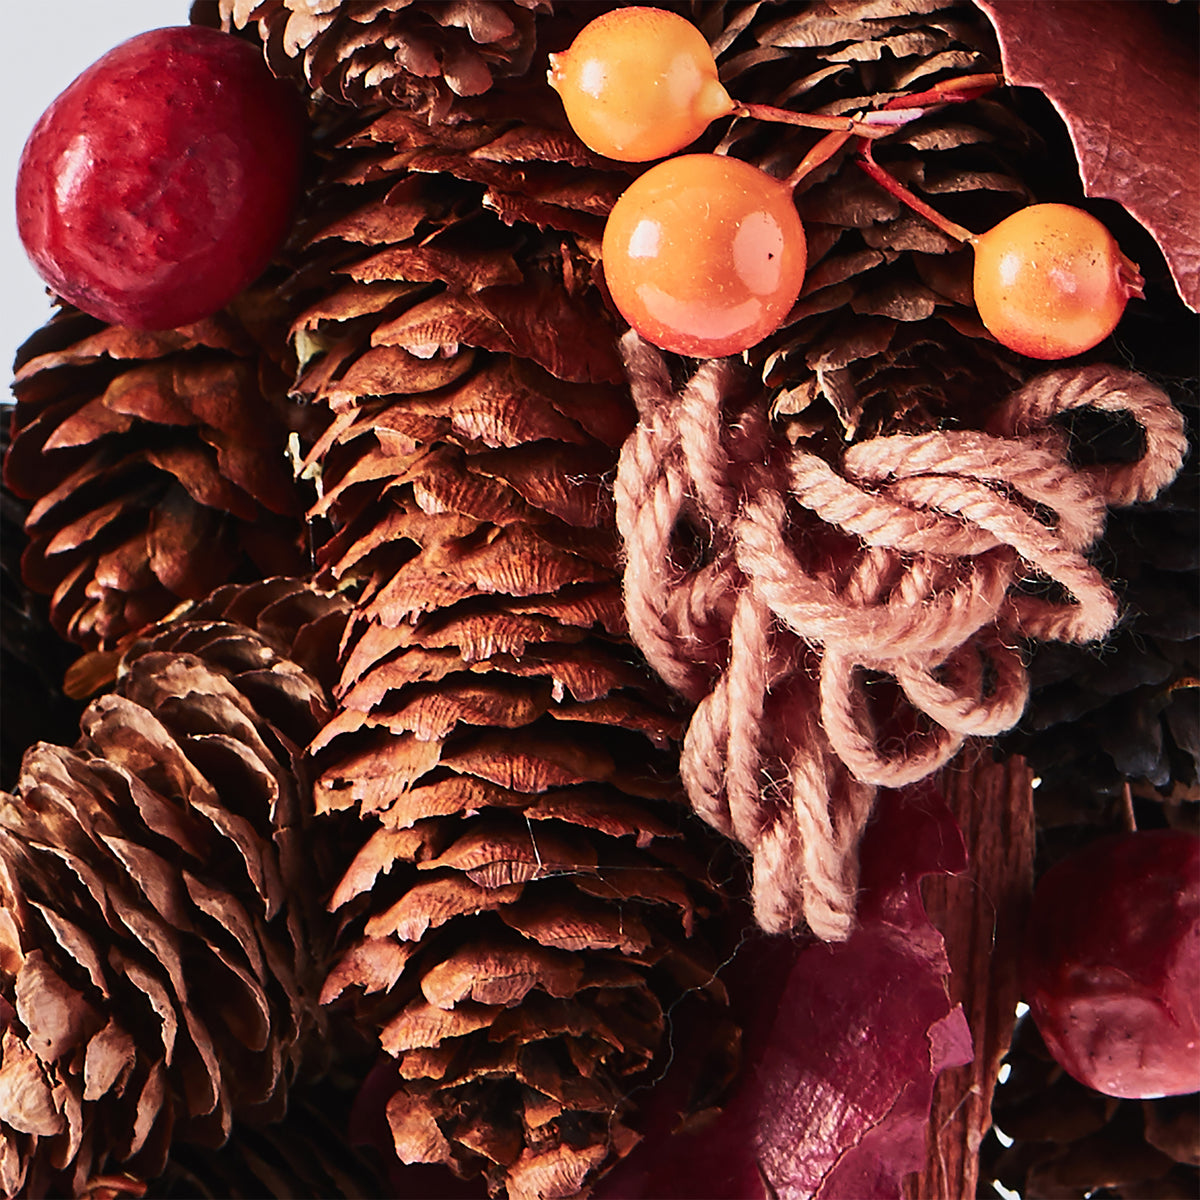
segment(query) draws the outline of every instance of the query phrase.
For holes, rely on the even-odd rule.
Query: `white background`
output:
[[[189,0],[10,0],[3,5],[9,64],[0,76],[4,122],[0,125],[3,201],[3,270],[0,276],[0,371],[4,376],[0,400],[12,399],[8,389],[14,355],[21,342],[43,324],[52,311],[45,288],[27,260],[16,233],[14,199],[17,164],[26,138],[41,113],[76,76],[108,50],[137,33],[158,27],[187,23]]]

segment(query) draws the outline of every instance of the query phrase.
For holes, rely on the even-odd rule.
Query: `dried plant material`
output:
[[[225,28],[243,29],[256,22],[272,68],[280,75],[299,74],[312,89],[348,104],[392,103],[421,113],[431,122],[445,119],[455,107],[456,98],[483,95],[500,79],[521,75],[530,67],[535,45],[535,15],[552,11],[547,0],[468,0],[462,3],[365,3],[361,0],[323,4],[318,8],[288,0],[221,0],[218,11]]]
[[[921,1172],[907,1179],[903,1195],[911,1199],[973,1194],[979,1182],[978,1147],[991,1126],[991,1100],[1003,1058],[1011,1040],[1020,992],[1017,967],[1033,882],[1034,836],[1032,773],[1020,757],[998,762],[979,746],[969,746],[939,777],[940,787],[963,835],[968,851],[967,869],[956,875],[938,875],[924,881],[923,898],[932,923],[944,937],[950,969],[949,998],[963,1008],[975,1047],[972,1062],[944,1070],[935,1084],[930,1116],[930,1152]]]
[[[345,608],[300,583],[276,580],[217,592],[177,620],[152,627],[124,659],[116,692],[93,702],[81,720],[82,737],[74,749],[39,744],[26,753],[16,795],[0,797],[0,885],[12,924],[6,932],[5,1036],[0,1082],[6,1192],[43,1189],[53,1176],[76,1195],[109,1163],[150,1179],[163,1172],[174,1126],[186,1123],[193,1138],[214,1147],[228,1138],[236,1114],[266,1116],[282,1110],[290,1077],[324,1020],[309,997],[330,944],[310,891],[325,856],[312,853],[301,750],[326,712],[325,687],[289,654],[303,644],[310,665],[328,666]]]
[[[1146,227],[1161,247],[1182,300],[1195,312],[1200,306],[1200,246],[1195,207],[1195,163],[1200,144],[1200,107],[1195,102],[1198,79],[1195,49],[1170,31],[1168,10],[1149,5],[1130,6],[1105,0],[1083,7],[1058,0],[975,1],[997,28],[1006,80],[1012,85],[1035,87],[1049,98],[1063,118],[1072,139],[1086,194],[1118,201]]]
[[[24,928],[40,930],[19,990],[0,995],[0,1029],[22,1031],[0,1044],[0,1108],[46,1133],[28,1194],[42,1194],[43,1165],[111,1146],[152,1167],[179,1130],[159,1191],[214,1195],[461,1194],[446,1167],[516,1198],[584,1193],[646,1133],[660,1178],[617,1194],[667,1194],[699,1166],[704,1193],[726,1168],[740,1174],[732,1194],[897,1194],[899,1173],[918,1162],[933,1075],[963,1051],[962,1026],[946,999],[944,958],[907,882],[881,880],[867,843],[862,940],[830,951],[798,944],[734,960],[734,1000],[745,1004],[752,1067],[722,1118],[739,1050],[705,944],[717,876],[735,893],[741,882],[681,814],[675,746],[689,715],[641,665],[624,628],[610,490],[616,453],[634,426],[597,259],[605,215],[633,172],[595,158],[569,132],[537,66],[598,8],[527,0],[198,0],[192,18],[260,35],[268,62],[307,90],[316,122],[314,171],[278,298],[169,335],[103,329],[68,312],[35,338],[39,369],[21,383],[31,423],[9,468],[30,492],[38,545],[25,566],[67,624],[103,590],[130,629],[223,578],[279,570],[279,530],[252,524],[281,499],[301,564],[352,600],[351,618],[277,579],[234,592],[137,652],[126,693],[96,702],[85,720],[88,751],[39,761],[48,822],[37,851],[72,891],[106,896],[111,952],[92,938],[87,920],[48,901],[0,912],[0,964],[16,979]],[[951,242],[880,191],[845,153],[812,174],[801,194],[813,270],[789,322],[747,358],[763,385],[737,400],[771,416],[772,456],[819,458],[838,479],[876,442],[980,422],[1026,375],[976,320]],[[801,4],[685,4],[715,48],[724,81],[744,99],[843,114],[998,63],[993,33],[972,7],[943,0],[830,0]],[[1196,509],[1155,507],[1156,525],[1136,529],[1129,611],[1154,621],[1150,653],[1109,653],[1113,687],[1135,687],[1128,731],[1099,718],[1100,740],[1175,815],[1198,740],[1185,691],[1190,596],[1157,561],[1179,551],[1160,526]],[[983,229],[1028,193],[1020,170],[1032,137],[999,96],[932,112],[877,147],[891,170],[973,227]],[[1155,1107],[1126,1139],[1090,1096],[1052,1129],[1068,1153],[1006,1170],[1026,1194],[1134,1172],[1167,1192],[1183,1135],[1170,1111]],[[321,984],[337,1051],[356,1042],[387,1055],[360,1090],[349,1124],[391,1164],[390,1181],[363,1180],[346,1160],[348,1132],[314,1116],[344,1113],[367,1064],[344,1062],[320,1094],[291,1091],[287,1121],[272,1124],[299,1043],[281,1013],[304,1012]],[[700,141],[786,175],[819,135],[742,120],[717,124]],[[278,449],[236,404],[218,365],[227,362],[301,434],[289,457],[317,498],[302,530]],[[937,803],[926,799],[886,846],[897,869],[958,844]],[[1045,719],[1095,699],[1096,683],[1063,659],[1049,664]],[[634,1116],[670,1057],[703,1062],[661,1113]],[[697,521],[674,531],[671,570],[705,569],[714,531]],[[145,1193],[143,1179],[100,1168],[57,1189],[96,1198]],[[332,959],[289,992],[288,969],[316,944],[304,922],[341,931]],[[999,1027],[984,1035],[962,1121],[978,1132]],[[77,666],[80,694],[112,678],[123,636]],[[813,692],[776,683],[769,729],[814,705]],[[119,821],[79,803],[102,756]],[[306,761],[289,735],[324,716],[308,676],[337,684]],[[0,1140],[0,1183],[11,1184],[33,1133]],[[85,1038],[60,1086],[34,1050],[66,1055]],[[865,1057],[842,1003],[848,995],[870,1019]],[[193,979],[197,938],[224,1007]],[[721,655],[724,626],[716,619],[697,631],[705,654]],[[310,839],[301,780],[312,775],[318,838]],[[934,1121],[956,1106],[949,1074],[935,1098]],[[702,1054],[685,1049],[689,994]],[[756,1090],[762,1078],[781,1080],[771,1111]],[[230,626],[245,620],[286,660]],[[296,916],[302,893],[333,910]],[[871,494],[894,494],[892,475],[862,485]],[[270,813],[268,840],[242,812]],[[1040,1137],[1036,1104],[1018,1132]],[[238,1120],[225,1078],[252,1120]]]
[[[51,594],[50,611],[56,631],[88,649],[114,650],[121,638],[169,612],[182,600],[197,600],[241,569],[266,574],[303,570],[301,507],[282,454],[287,434],[260,387],[261,352],[247,330],[226,313],[189,329],[158,334],[132,334],[65,311],[22,348],[16,381],[12,441],[4,463],[8,486],[31,501],[23,572],[30,587]],[[257,301],[270,320],[269,299]]]
[[[920,874],[962,870],[966,860],[961,835],[941,798],[928,787],[885,794],[863,846],[861,925],[848,940],[835,946],[782,938],[743,945],[732,965],[734,996],[740,998],[747,1069],[722,1106],[695,1129],[679,1128],[680,1107],[686,1102],[687,1073],[712,1047],[712,1028],[692,1027],[689,1048],[680,1054],[677,1083],[669,1077],[652,1102],[646,1141],[599,1186],[598,1197],[789,1196],[900,1196],[900,1178],[923,1161],[925,1128],[935,1081],[944,1069],[971,1060],[971,1041],[962,1012],[946,992],[949,969],[942,940],[926,916],[920,897]]]
[[[664,1007],[687,990],[707,987],[713,970],[702,945],[689,945],[714,902],[705,853],[688,853],[673,762],[679,721],[664,690],[631,650],[622,619],[610,483],[617,451],[634,419],[602,294],[595,285],[598,224],[621,179],[559,130],[495,119],[484,105],[484,119],[430,126],[403,110],[368,116],[339,141],[322,195],[330,208],[307,225],[303,287],[323,283],[291,331],[303,369],[294,391],[334,414],[306,458],[323,485],[314,513],[319,571],[355,600],[341,653],[337,708],[311,743],[318,812],[355,811],[364,823],[361,845],[329,901],[344,931],[322,994],[398,1061],[390,1090],[373,1102],[390,1129],[389,1148],[405,1162],[439,1163],[515,1194],[574,1194],[636,1140],[627,1122],[637,1087],[666,1053]],[[346,273],[372,292],[345,291]]]

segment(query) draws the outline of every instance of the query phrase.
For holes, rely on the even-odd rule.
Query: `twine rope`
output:
[[[767,931],[788,931],[803,922],[828,941],[846,937],[853,926],[859,841],[878,788],[912,784],[947,763],[968,736],[991,736],[1014,726],[1026,705],[1029,685],[1020,647],[1023,638],[1084,642],[1105,637],[1119,617],[1116,596],[1085,554],[1102,532],[1108,508],[1150,499],[1179,472],[1186,446],[1182,416],[1163,392],[1140,375],[1105,365],[1050,370],[1032,379],[990,412],[985,428],[873,437],[846,448],[836,462],[773,437],[762,406],[741,396],[735,368],[728,360],[708,361],[677,391],[658,352],[631,332],[621,343],[640,421],[622,449],[615,489],[618,527],[626,547],[625,600],[630,634],[661,678],[695,704],[681,753],[681,774],[692,805],[707,822],[751,851],[756,918]],[[1142,430],[1145,450],[1137,462],[1078,467],[1069,461],[1067,434],[1055,418],[1088,407],[1129,416]],[[704,552],[690,560],[678,547],[683,528],[697,532]]]

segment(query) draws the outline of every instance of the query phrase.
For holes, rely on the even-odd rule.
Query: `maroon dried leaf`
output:
[[[922,1164],[933,1082],[943,1067],[968,1060],[971,1041],[960,1009],[951,1005],[946,988],[947,964],[941,938],[926,919],[919,895],[919,876],[930,871],[961,870],[965,864],[962,838],[944,803],[931,788],[884,795],[863,845],[859,929],[840,946],[772,938],[741,948],[730,982],[735,1006],[743,1005],[746,1063],[736,1090],[704,1132],[668,1134],[677,1117],[669,1082],[654,1099],[645,1142],[596,1189],[603,1197],[683,1197],[712,1194],[760,1198],[844,1200],[866,1196],[899,1198],[901,1177]]]
[[[1200,106],[1197,102],[1197,55],[1188,40],[1172,34],[1166,23],[1169,6],[1096,0],[1084,5],[1069,0],[974,0],[996,27],[1007,82],[1037,88],[1046,94],[1065,121],[1075,149],[1086,194],[1116,200],[1144,225],[1161,247],[1183,301],[1195,311],[1200,309],[1200,224],[1196,218],[1196,164],[1200,146]]]

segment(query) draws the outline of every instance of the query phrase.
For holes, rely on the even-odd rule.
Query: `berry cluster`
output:
[[[887,190],[975,252],[974,296],[982,322],[998,341],[1029,358],[1054,359],[1081,353],[1102,341],[1117,324],[1130,297],[1141,296],[1142,279],[1103,224],[1079,209],[1059,204],[1032,205],[978,236],[943,217],[879,166],[870,153],[872,141],[942,104],[976,97],[1000,81],[994,76],[967,76],[854,118],[829,117],[738,103],[724,89],[709,45],[696,27],[675,12],[633,6],[604,13],[586,26],[567,51],[550,55],[549,83],[559,94],[572,127],[589,149],[627,163],[664,159],[641,175],[621,196],[610,215],[601,246],[606,282],[617,309],[639,333],[661,348],[699,357],[741,353],[780,327],[799,295],[806,268],[806,235],[791,198],[798,181],[856,137],[863,168]],[[748,164],[717,154],[670,156],[694,142],[715,118],[748,117],[830,129],[787,180],[779,180]]]

